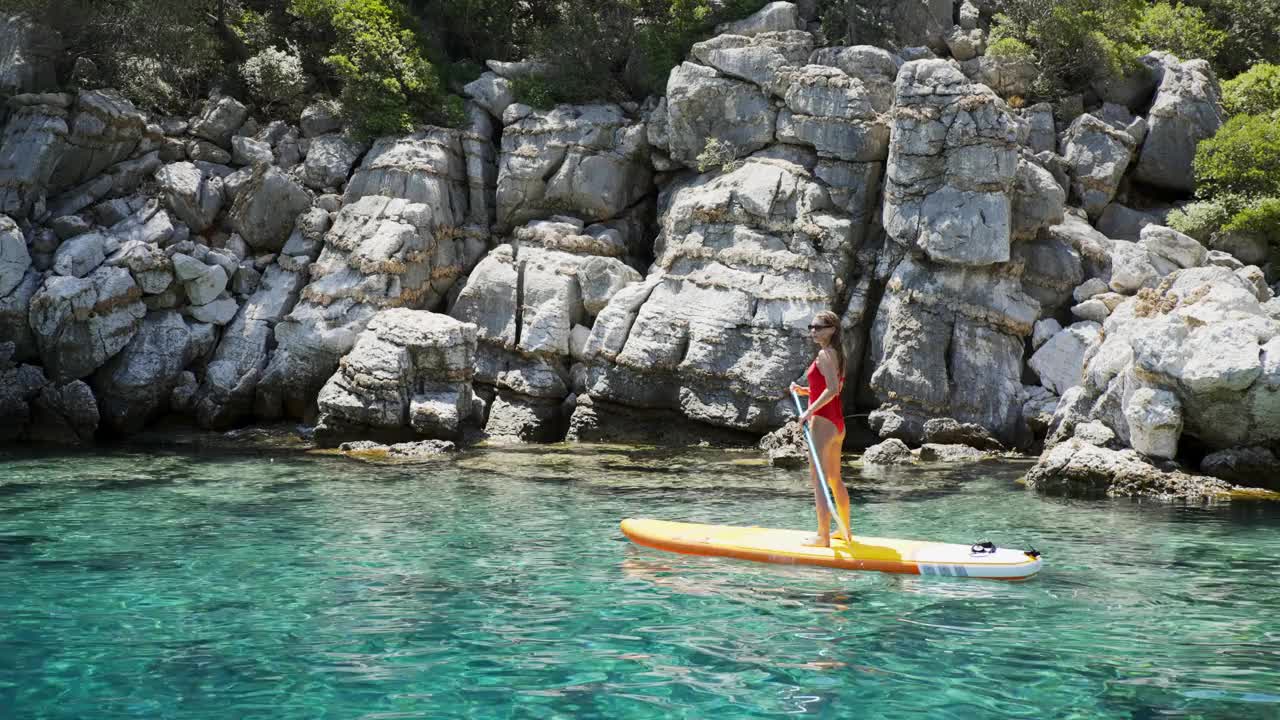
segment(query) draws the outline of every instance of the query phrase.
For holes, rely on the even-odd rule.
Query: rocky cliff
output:
[[[1280,417],[1280,304],[1256,253],[1237,257],[1161,226],[1161,217],[1189,193],[1194,144],[1222,124],[1216,80],[1206,64],[1155,53],[1104,93],[1022,108],[1027,62],[982,55],[989,11],[949,0],[922,4],[918,30],[891,47],[828,47],[814,29],[812,4],[777,2],[699,44],[669,76],[665,95],[645,102],[536,109],[517,103],[503,62],[470,85],[466,126],[360,142],[318,105],[294,123],[262,123],[236,98],[212,96],[193,117],[147,117],[112,89],[62,90],[53,76],[49,34],[11,18],[0,53],[0,92],[7,96],[0,164],[0,439],[77,443],[138,430],[170,413],[219,430],[264,419],[293,418],[316,424],[322,443],[357,437],[499,437],[532,440],[708,435],[755,439],[792,415],[785,389],[812,357],[803,326],[821,309],[840,314],[850,366],[845,407],[867,414],[875,433],[913,445],[935,439],[941,418],[993,447],[1048,448],[1031,484],[1103,492],[1148,492],[1154,485],[1117,483],[1105,468],[1139,466],[1154,479],[1196,469],[1238,482],[1275,470]]]

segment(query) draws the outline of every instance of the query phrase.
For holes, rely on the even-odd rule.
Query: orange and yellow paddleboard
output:
[[[813,538],[814,533],[794,530],[716,525],[629,518],[621,522],[622,532],[636,544],[674,553],[726,557],[767,563],[822,566],[841,569],[911,574],[1015,580],[1027,579],[1039,571],[1042,563],[1038,553],[1004,548],[983,549],[966,545],[886,538],[854,536],[852,545],[833,536],[830,547],[815,547],[804,544]]]

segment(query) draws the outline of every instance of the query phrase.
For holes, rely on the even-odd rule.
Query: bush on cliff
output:
[[[1255,115],[1280,110],[1280,65],[1265,63],[1259,63],[1240,75],[1222,83],[1222,108],[1230,115]]]
[[[292,0],[289,11],[321,31],[330,43],[331,52],[324,59],[324,64],[342,80],[341,101],[357,134],[372,136],[407,131],[420,121],[453,126],[459,124],[463,117],[461,99],[447,93],[435,68],[424,56],[419,37],[408,26],[410,21],[403,6],[393,0]]]
[[[1194,164],[1198,192],[1206,198],[1228,193],[1252,196],[1280,196],[1280,111],[1259,115],[1242,115],[1231,118],[1214,136],[1201,142],[1197,148]]]
[[[1139,27],[1146,10],[1145,0],[1003,0],[993,25],[990,39],[993,45],[1012,38],[1031,48],[1040,70],[1040,76],[1035,83],[1034,94],[1042,98],[1053,98],[1081,89],[1094,80],[1113,74],[1122,74],[1145,51]]]
[[[765,5],[768,0],[603,0],[590,13],[571,3],[555,4],[551,20],[531,32],[530,53],[549,64],[550,72],[539,80],[516,83],[517,100],[536,107],[601,100],[641,99],[648,95],[663,95],[670,70],[683,62],[693,44],[712,35],[717,24],[747,17]],[[590,41],[574,42],[568,38],[582,38]]]
[[[1223,41],[1215,57],[1206,59],[1211,60],[1220,77],[1230,78],[1261,62],[1280,64],[1280,0],[1182,0],[1181,6],[1194,6],[1203,10],[1208,22],[1215,28],[1225,32]]]
[[[1215,60],[1227,38],[1227,33],[1213,26],[1202,8],[1184,4],[1173,5],[1164,1],[1151,4],[1145,11],[1140,21],[1138,30],[1142,40],[1153,49],[1166,51],[1184,60],[1193,59]]]

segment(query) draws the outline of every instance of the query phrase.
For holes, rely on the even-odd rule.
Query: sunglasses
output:
[[[833,325],[821,324],[811,324],[807,326],[810,331],[825,329],[829,329],[834,327]]]

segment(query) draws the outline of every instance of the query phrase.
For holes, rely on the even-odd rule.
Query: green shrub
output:
[[[1202,141],[1197,147],[1194,165],[1198,193],[1201,197],[1210,198],[1229,193],[1259,197],[1280,196],[1280,111],[1261,115],[1239,115],[1228,120],[1213,137]]]
[[[1155,49],[1169,52],[1182,59],[1204,59],[1212,61],[1216,57],[1227,38],[1225,32],[1212,26],[1204,11],[1197,7],[1183,4],[1173,5],[1162,1],[1147,7],[1139,25],[1139,31],[1143,41]]]
[[[1182,0],[1182,5],[1193,5],[1203,10],[1212,26],[1225,32],[1223,43],[1214,61],[1214,66],[1220,77],[1232,77],[1247,70],[1251,66],[1261,62],[1280,64],[1280,0]]]
[[[731,172],[740,165],[736,160],[736,148],[732,143],[716,138],[709,138],[706,142],[702,151],[696,158],[696,168],[701,173],[718,168],[725,172]]]
[[[275,105],[293,106],[305,88],[307,83],[301,60],[294,48],[290,47],[288,51],[272,47],[268,47],[247,60],[241,67],[241,75],[253,96],[265,109]]]
[[[1031,48],[1024,42],[1013,37],[1001,37],[987,47],[985,54],[994,58],[1015,60],[1020,59],[1034,59],[1034,54]]]
[[[550,110],[556,105],[557,92],[552,88],[551,82],[545,78],[534,76],[525,76],[512,80],[512,90],[516,101],[541,110]]]
[[[996,15],[990,39],[993,46],[1014,38],[1032,49],[1041,73],[1035,85],[1035,95],[1051,99],[1081,89],[1094,80],[1125,73],[1146,50],[1140,39],[1139,25],[1146,7],[1144,0],[1002,0],[1000,13]]]
[[[462,121],[461,100],[449,100],[435,68],[424,56],[419,38],[408,26],[410,21],[403,7],[394,0],[291,0],[290,12],[303,20],[327,28],[333,39],[332,50],[323,61],[342,82],[340,97],[348,120],[356,133],[367,137],[409,131],[419,120],[453,127]]]
[[[1259,63],[1237,77],[1222,83],[1222,102],[1224,110],[1230,115],[1245,114],[1249,115],[1268,113],[1280,109],[1280,65],[1265,63]]]
[[[1179,209],[1172,211],[1168,216],[1166,222],[1169,227],[1192,237],[1203,243],[1207,243],[1210,237],[1230,221],[1233,213],[1230,203],[1221,198],[1192,202]]]
[[[1273,245],[1280,245],[1280,197],[1266,197],[1255,200],[1234,215],[1222,228],[1225,232],[1241,234],[1254,237],[1268,238]]]

